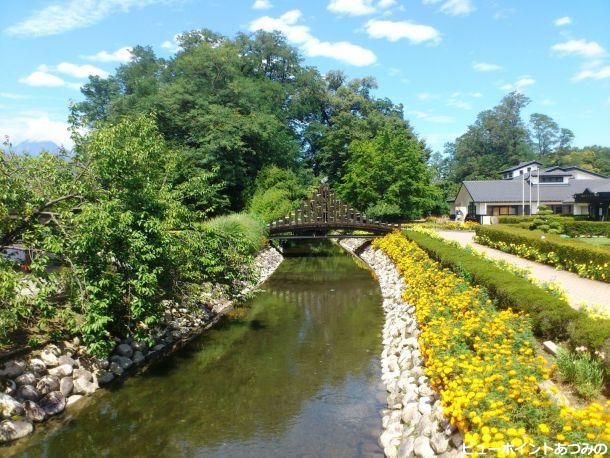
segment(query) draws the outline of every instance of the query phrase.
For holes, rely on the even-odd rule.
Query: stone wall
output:
[[[420,332],[414,313],[415,309],[402,300],[402,292],[406,285],[391,260],[383,252],[374,249],[361,239],[346,239],[339,242],[346,250],[356,254],[370,266],[379,281],[383,299],[383,309],[385,317],[383,332],[383,349],[381,357],[382,371],[382,379],[387,391],[387,408],[382,411],[382,420],[383,432],[380,437],[380,444],[387,457],[456,457],[464,455],[462,449],[463,436],[444,416],[439,396],[429,385],[428,378],[424,373],[424,360],[420,352],[417,338]]]
[[[0,421],[0,443],[7,442],[23,437],[33,432],[35,423],[42,422],[62,412],[85,396],[93,394],[101,386],[134,373],[155,361],[168,355],[216,323],[233,305],[219,288],[211,288],[209,294],[203,298],[195,310],[182,307],[175,303],[166,302],[165,325],[154,336],[155,344],[150,348],[146,343],[129,340],[119,341],[109,359],[97,359],[89,357],[79,339],[48,345],[41,350],[31,352],[26,358],[9,360],[0,371]],[[256,257],[254,263],[258,278],[254,284],[243,285],[242,298],[263,282],[273,273],[283,260],[282,255],[272,247],[261,251]]]

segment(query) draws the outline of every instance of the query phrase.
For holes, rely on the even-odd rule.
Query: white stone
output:
[[[41,353],[41,359],[45,364],[47,367],[50,366],[52,367],[57,365],[58,363],[58,358],[51,349],[44,349]]]
[[[33,425],[31,421],[21,419],[23,420],[5,420],[0,423],[0,442],[7,442],[15,440],[24,437],[33,432]]]
[[[4,393],[0,393],[0,413],[5,417],[11,417],[17,415],[21,415],[23,412],[23,405],[18,401],[11,396]]]
[[[428,438],[424,436],[420,436],[415,439],[414,444],[414,456],[422,458],[431,458],[435,456],[434,450],[431,448],[430,443]]]
[[[25,414],[28,420],[35,422],[42,422],[46,418],[46,414],[44,410],[39,405],[32,401],[29,400],[24,402],[24,406]]]
[[[46,375],[41,378],[38,382],[36,388],[40,393],[41,395],[45,395],[51,392],[59,389],[59,377],[52,375]]]
[[[39,404],[48,416],[56,415],[60,413],[64,410],[66,403],[65,397],[63,395],[60,391],[52,391],[46,395],[41,399]]]
[[[49,374],[52,375],[56,376],[60,378],[68,376],[72,374],[73,370],[73,369],[72,365],[68,364],[63,364],[56,367],[49,369]]]

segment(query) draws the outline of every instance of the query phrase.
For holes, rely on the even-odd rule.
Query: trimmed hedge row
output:
[[[534,333],[539,337],[567,342],[572,348],[583,345],[590,349],[601,349],[610,345],[610,319],[593,319],[584,312],[575,310],[564,300],[552,295],[529,281],[499,267],[492,262],[474,254],[463,248],[453,246],[423,233],[406,230],[405,236],[416,243],[437,261],[473,283],[483,286],[497,302],[500,307],[521,311],[531,316]]]
[[[591,245],[581,241],[563,238],[557,235],[547,234],[537,231],[532,231],[511,225],[496,225],[494,226],[481,226],[476,228],[477,240],[481,243],[523,257],[554,266],[559,269],[569,270],[585,278],[594,279],[610,283],[610,249]]]
[[[499,224],[516,224],[526,222],[530,222],[537,218],[537,215],[522,215],[520,216],[503,216],[498,219]],[[573,215],[563,214],[558,214],[553,216],[561,217],[562,224],[564,223],[562,222],[586,220],[588,216]]]
[[[572,237],[583,236],[591,237],[592,236],[597,236],[610,237],[610,222],[590,221],[570,221],[562,224],[564,228],[564,233]]]

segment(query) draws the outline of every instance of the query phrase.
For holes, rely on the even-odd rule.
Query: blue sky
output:
[[[374,75],[380,84],[376,94],[404,105],[406,117],[435,150],[465,131],[481,110],[493,107],[510,90],[517,89],[533,99],[526,113],[545,112],[576,133],[575,145],[610,144],[610,0],[520,0],[300,0],[0,0],[0,54],[3,62],[0,77],[0,135],[9,134],[14,144],[27,139],[69,144],[66,128],[69,101],[82,99],[78,89],[89,74],[107,75],[129,57],[129,47],[139,44],[152,46],[160,56],[169,57],[175,50],[175,34],[197,28],[209,28],[228,36],[255,29],[282,30],[293,45],[301,49],[308,64],[315,65],[323,72],[339,68],[352,77]]]

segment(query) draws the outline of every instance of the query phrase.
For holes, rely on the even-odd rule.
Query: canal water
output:
[[[146,373],[129,379],[121,387],[109,392],[103,390],[85,401],[85,405],[37,429],[35,434],[9,448],[0,449],[0,454],[33,457],[159,457],[346,457],[383,455],[377,443],[381,428],[379,411],[385,406],[385,392],[380,381],[381,328],[383,319],[379,287],[369,271],[354,258],[330,243],[316,242],[296,247],[299,254],[286,259],[257,294],[216,327]]]

